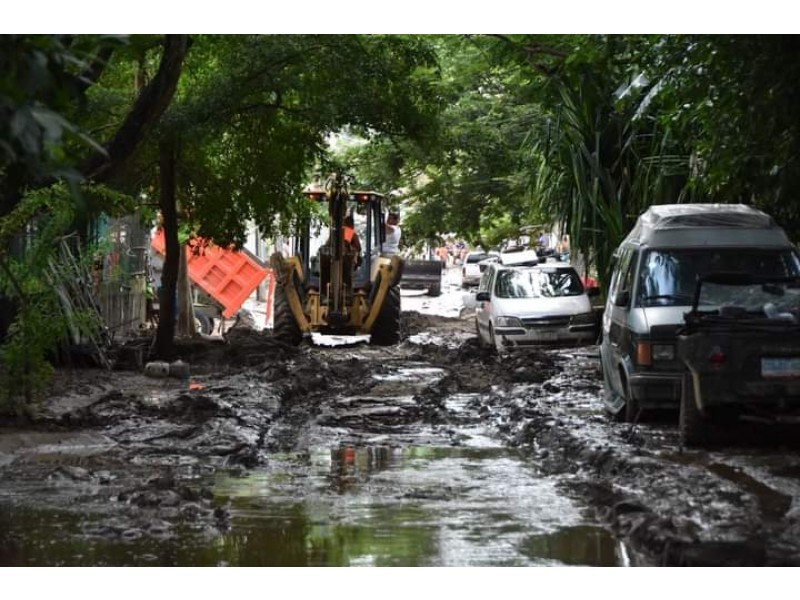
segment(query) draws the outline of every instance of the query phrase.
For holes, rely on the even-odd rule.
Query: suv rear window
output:
[[[479,254],[472,254],[468,255],[466,261],[468,264],[475,263],[479,262],[489,257],[489,255],[484,253]]]

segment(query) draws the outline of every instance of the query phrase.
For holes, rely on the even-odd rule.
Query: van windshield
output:
[[[658,306],[686,306],[691,305],[698,276],[703,276],[712,273],[743,273],[767,277],[787,278],[800,276],[800,262],[796,253],[790,250],[738,248],[700,248],[665,250],[650,250],[644,255],[639,278],[636,305],[641,307]]]
[[[525,270],[507,269],[499,271],[495,288],[496,296],[500,298],[527,298],[572,296],[581,295],[584,291],[583,286],[576,272],[571,269],[564,269],[548,271],[535,269]]]

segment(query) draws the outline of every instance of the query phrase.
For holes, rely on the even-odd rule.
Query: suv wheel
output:
[[[694,393],[694,388],[691,375],[687,374],[683,377],[679,419],[679,428],[681,445],[692,446],[697,446],[702,445],[707,441],[708,427],[706,418],[700,411],[697,406]]]

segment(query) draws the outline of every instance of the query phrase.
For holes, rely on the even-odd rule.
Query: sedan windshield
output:
[[[743,273],[765,277],[789,278],[800,276],[800,263],[796,254],[791,251],[741,248],[691,248],[693,249],[651,250],[644,256],[638,287],[637,305],[646,307],[651,306],[672,306],[691,305],[698,276],[703,276],[712,273]]]
[[[541,270],[537,269],[523,270],[507,269],[498,273],[495,289],[496,296],[500,298],[528,298],[574,296],[582,294],[584,290],[579,278],[574,270]]]

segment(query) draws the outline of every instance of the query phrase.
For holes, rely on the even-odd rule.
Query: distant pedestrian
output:
[[[538,237],[537,241],[539,246],[543,249],[548,249],[550,245],[550,236],[543,230]]]

